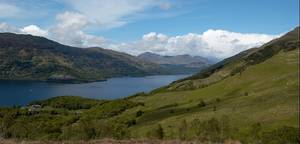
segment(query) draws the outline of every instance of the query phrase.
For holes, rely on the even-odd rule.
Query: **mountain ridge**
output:
[[[133,56],[118,52],[101,48],[80,48],[68,46],[61,44],[43,37],[28,35],[9,33],[0,33],[0,79],[7,80],[27,80],[74,81],[78,81],[78,82],[103,80],[107,78],[122,76],[139,76],[157,74],[168,74],[160,66],[152,63],[138,60]]]
[[[213,62],[206,58],[199,56],[192,56],[187,54],[181,55],[169,56],[165,55],[161,55],[149,52],[145,52],[137,56],[137,58],[154,63],[160,65],[169,71],[176,74],[193,74],[205,68],[213,63]]]
[[[154,63],[161,64],[171,64],[178,65],[194,63],[198,62],[199,63],[207,64],[211,63],[209,60],[203,57],[199,56],[192,56],[187,54],[171,56],[165,55],[161,55],[149,52],[145,52],[137,56],[138,58],[146,60]]]

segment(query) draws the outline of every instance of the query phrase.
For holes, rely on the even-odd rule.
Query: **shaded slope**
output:
[[[107,50],[99,48],[90,48],[84,49],[63,45],[45,38],[28,35],[24,35],[8,33],[0,33],[0,79],[15,80],[65,80],[88,81],[102,80],[109,77],[124,76],[137,76],[163,73],[158,65],[146,62],[140,62],[134,57],[127,54],[115,52],[116,51]]]

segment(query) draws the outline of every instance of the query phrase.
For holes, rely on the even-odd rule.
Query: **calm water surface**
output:
[[[51,97],[67,95],[81,96],[83,97],[99,99],[113,99],[125,97],[134,94],[138,92],[148,92],[154,89],[168,84],[173,81],[189,76],[187,75],[159,75],[157,76],[133,77],[113,78],[103,82],[98,82],[78,84],[47,83],[45,82],[33,82],[11,81],[0,81],[0,106],[25,105],[32,101],[46,99]]]

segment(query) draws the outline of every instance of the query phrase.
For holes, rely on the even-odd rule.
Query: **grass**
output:
[[[241,75],[237,74],[231,77],[225,79],[220,82],[205,88],[194,90],[170,92],[166,92],[144,97],[136,97],[130,100],[145,103],[145,113],[138,121],[138,125],[132,128],[136,137],[142,137],[147,133],[147,129],[159,123],[164,127],[172,126],[177,128],[178,121],[183,120],[191,121],[194,119],[207,120],[214,117],[219,117],[223,115],[229,116],[237,127],[246,128],[249,123],[262,123],[266,130],[281,126],[286,126],[299,127],[299,74],[299,49],[288,52],[282,52],[262,63],[248,67]],[[197,104],[201,99],[210,103],[202,108],[197,107]],[[176,102],[177,106],[164,109],[159,108],[173,104]],[[172,133],[173,129],[167,127],[165,133]],[[218,98],[221,102],[213,102]],[[216,112],[212,109],[216,106]]]

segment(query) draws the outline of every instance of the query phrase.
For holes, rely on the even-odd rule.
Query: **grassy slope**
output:
[[[202,89],[174,92],[159,93],[151,96],[143,96],[132,98],[133,101],[141,102],[145,103],[145,107],[140,108],[147,112],[143,116],[138,119],[136,126],[132,128],[133,134],[138,137],[144,137],[151,126],[152,127],[158,123],[162,124],[167,136],[176,133],[177,129],[171,128],[178,125],[179,121],[184,119],[190,121],[196,118],[204,120],[207,120],[213,117],[220,117],[223,115],[228,115],[235,125],[245,129],[252,123],[261,122],[266,129],[282,126],[288,126],[299,127],[299,87],[299,73],[298,69],[299,61],[299,49],[287,52],[281,52],[277,55],[260,64],[248,67],[241,75],[238,74],[225,79],[218,83]],[[201,99],[210,104],[202,108],[196,106]],[[212,111],[214,106],[216,106],[216,111]],[[216,99],[221,99],[218,103]],[[128,113],[133,112],[130,109]],[[249,93],[247,97],[245,93]],[[173,113],[170,112],[172,109]]]
[[[167,86],[165,90],[173,91],[176,90],[188,90],[206,87],[219,81],[235,74],[241,72],[248,67],[262,62],[270,58],[276,54],[281,51],[288,51],[299,48],[300,43],[299,34],[299,27],[296,27],[295,29],[287,33],[279,38],[273,40],[265,44],[258,48],[253,48],[242,52],[232,57],[228,58],[201,71],[199,73],[185,79],[182,79],[172,83],[171,85]]]

